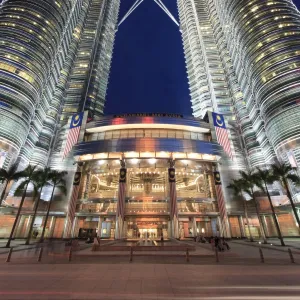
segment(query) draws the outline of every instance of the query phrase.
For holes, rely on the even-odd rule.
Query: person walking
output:
[[[215,248],[219,250],[219,239],[216,235],[214,239],[215,247]]]

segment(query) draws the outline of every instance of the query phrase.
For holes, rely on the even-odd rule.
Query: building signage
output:
[[[136,117],[164,117],[179,118],[183,118],[183,115],[178,114],[166,113],[134,113],[132,114],[124,114],[116,115],[112,116],[115,118],[119,118]]]

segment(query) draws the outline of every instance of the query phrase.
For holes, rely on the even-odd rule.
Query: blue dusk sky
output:
[[[147,112],[161,112],[176,113],[188,115],[192,114],[184,57],[183,49],[180,32],[176,25],[158,6],[153,0],[145,0],[128,18],[119,28],[116,37],[106,103],[105,114]],[[121,0],[121,4],[119,18],[123,17],[136,0]],[[178,14],[176,0],[162,0],[178,21]],[[293,0],[299,9],[300,4],[300,0]]]

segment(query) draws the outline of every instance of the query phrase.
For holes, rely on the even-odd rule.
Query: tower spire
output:
[[[180,26],[178,22],[168,9],[161,0],[154,0],[154,1],[169,17],[177,26]],[[118,25],[118,27],[131,15],[144,0],[137,0],[128,11],[121,20]]]

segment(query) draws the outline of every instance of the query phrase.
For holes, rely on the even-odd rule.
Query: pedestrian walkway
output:
[[[265,299],[280,300],[298,300],[300,291],[299,284],[300,268],[296,266],[243,266],[225,266],[211,265],[203,266],[188,264],[177,265],[169,264],[113,264],[105,263],[100,266],[96,264],[85,264],[77,265],[73,264],[39,265],[2,265],[0,273],[0,299],[9,300],[25,300],[29,299],[46,300],[94,300],[98,299],[113,300],[194,300],[198,299],[207,300],[238,300],[242,299],[251,300]]]
[[[11,241],[11,245],[10,246],[19,251],[24,250],[25,250],[37,247],[39,245],[38,240],[32,240],[30,244],[31,245],[25,245],[26,240],[24,239],[16,239]],[[9,248],[5,248],[6,244],[8,240],[6,239],[0,239],[0,254],[4,254],[9,252]]]
[[[287,247],[273,246],[234,240],[229,242],[230,250],[226,250],[222,252],[216,252],[214,247],[210,244],[206,243],[203,244],[185,240],[184,242],[175,242],[171,244],[174,249],[161,249],[164,251],[158,251],[161,246],[153,247],[149,247],[142,246],[143,249],[137,249],[131,255],[131,246],[124,247],[116,246],[109,241],[103,241],[103,247],[102,251],[92,251],[92,245],[81,242],[70,251],[70,246],[63,241],[49,242],[42,245],[34,245],[28,246],[20,245],[13,250],[10,264],[24,264],[28,263],[35,264],[100,264],[109,263],[113,264],[118,263],[143,263],[150,264],[154,263],[161,264],[184,264],[188,263],[198,265],[218,264],[227,265],[260,265],[262,262],[266,264],[283,265],[293,263]],[[0,264],[5,264],[8,253],[8,249],[1,249],[6,252],[0,252]],[[292,252],[295,263],[300,265],[300,255],[299,251],[293,250]],[[37,261],[43,245],[43,250],[41,262]],[[297,247],[297,240],[295,243],[293,249]],[[176,250],[174,245],[179,245]],[[188,252],[185,251],[189,248]]]
[[[247,240],[232,240],[231,243],[239,244],[252,247],[260,247],[266,249],[275,250],[283,252],[288,252],[288,248],[289,248],[293,251],[292,252],[296,254],[300,254],[300,239],[294,238],[288,238],[284,239],[285,245],[287,246],[281,246],[279,239],[273,239],[273,238],[267,240],[267,244],[262,243],[262,241],[257,241],[251,242]]]

